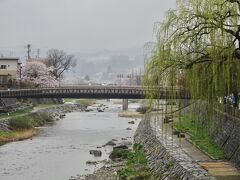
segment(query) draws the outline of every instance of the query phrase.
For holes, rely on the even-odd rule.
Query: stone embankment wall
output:
[[[206,102],[198,101],[186,108],[181,112],[182,116],[190,113],[198,116],[203,124],[210,123],[210,130],[211,134],[214,139],[214,140],[219,146],[223,148],[231,162],[232,162],[239,167],[240,167],[240,110],[232,107],[228,105],[226,105],[215,103],[212,109]]]
[[[61,98],[38,98],[40,99],[36,98],[30,98],[26,99],[31,103],[34,104],[51,104],[49,103],[56,104],[63,104],[63,99]]]
[[[9,112],[14,111],[15,108],[19,108],[23,106],[21,105],[20,105],[19,101],[15,98],[1,98],[0,101],[0,112]]]
[[[24,109],[28,106],[30,106],[38,104],[63,104],[63,99],[59,98],[46,98],[34,99],[36,98],[21,99],[19,100],[15,98],[1,98],[0,101],[0,112],[11,112],[18,111]]]
[[[36,111],[29,113],[25,114],[29,117],[29,116],[33,118],[34,120],[34,117],[38,116],[42,117],[46,117],[46,115],[55,119],[53,120],[58,120],[63,117],[64,117],[65,113],[69,113],[75,111],[84,111],[86,108],[87,107],[79,104],[62,104],[64,105],[53,106],[48,108],[40,109]],[[1,119],[0,122],[0,131],[5,131],[9,130],[8,128],[8,124],[9,118],[5,118],[7,119]]]
[[[134,139],[135,143],[141,144],[144,147],[149,164],[150,167],[153,173],[160,177],[163,180],[171,179],[175,179],[204,180],[216,179],[207,173],[208,172],[202,168],[195,162],[193,162],[191,158],[176,144],[172,141],[171,137],[165,137],[161,131],[161,128],[157,127],[157,123],[154,122],[154,117],[153,119],[150,114],[145,116],[145,118],[141,121],[135,134]]]
[[[52,107],[40,109],[35,112],[32,112],[33,115],[34,113],[41,114],[49,114],[47,115],[52,116],[56,118],[57,118],[62,115],[66,113],[69,113],[75,111],[84,111],[86,108],[86,106],[78,104],[65,104],[61,105],[53,106]]]

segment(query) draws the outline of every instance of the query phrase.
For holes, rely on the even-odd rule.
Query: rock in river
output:
[[[125,147],[123,146],[130,147],[132,146],[132,142],[128,141],[123,141],[125,142],[121,142],[118,146],[120,146],[120,147],[122,146]]]
[[[89,150],[90,154],[95,155],[93,156],[98,157],[102,156],[102,152],[99,150],[90,150],[90,152]]]
[[[59,117],[60,118],[62,119],[63,118],[67,115],[64,114],[60,114]]]
[[[113,146],[115,146],[117,144],[115,143],[111,140],[112,141],[107,142],[106,145]]]
[[[96,165],[99,164],[95,161],[87,161],[86,164],[89,165]]]
[[[114,149],[112,150],[123,149],[128,149],[128,146],[124,145],[120,145],[112,148]]]
[[[129,124],[135,124],[135,122],[134,121],[130,121],[130,122],[127,123]]]

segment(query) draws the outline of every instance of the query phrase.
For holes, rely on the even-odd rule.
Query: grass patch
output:
[[[133,179],[147,179],[145,180],[155,179],[151,174],[149,169],[147,165],[147,160],[144,152],[141,145],[137,144],[134,144],[133,149],[133,151],[127,150],[122,151],[122,157],[125,159],[127,159],[127,162],[126,167],[118,171],[117,174],[120,179],[128,180]]]
[[[35,126],[34,125],[32,118],[29,118],[29,116],[17,116],[19,117],[14,117],[9,120],[9,125],[10,129],[15,130],[22,130],[31,129]]]
[[[19,131],[21,130],[15,131],[0,131],[0,146],[3,145],[8,142],[24,140],[36,135],[37,133],[38,132],[34,129],[30,129],[26,130],[23,130]]]
[[[47,115],[49,114],[39,113],[29,113],[31,114],[27,114],[19,116],[11,117],[9,120],[9,129],[12,131],[0,131],[0,145],[2,145],[8,142],[17,141],[27,139],[37,134],[37,129],[36,131],[35,127],[42,126],[49,122],[53,122],[53,117]]]
[[[9,112],[9,116],[7,113],[2,113],[0,114],[0,118],[4,118],[18,116],[28,113],[30,113],[33,109],[33,107],[29,107],[23,110],[18,111],[10,113]]]
[[[191,135],[191,139],[193,143],[194,144],[203,151],[210,155],[211,156],[215,159],[227,159],[227,157],[225,153],[222,148],[217,145],[211,137],[208,132],[207,128],[201,125],[197,117],[192,116],[188,115],[188,116],[181,117],[181,122],[174,122],[173,126],[179,131],[183,133],[188,133]]]
[[[0,115],[0,118],[9,118],[9,127],[10,131],[0,131],[0,146],[8,142],[23,140],[31,137],[37,134],[37,130],[33,127],[37,127],[45,125],[47,123],[53,122],[54,118],[45,113],[31,112],[33,109],[33,107],[30,107],[23,110],[11,113],[9,116],[5,113]],[[45,104],[41,105],[38,105],[38,107],[45,108],[54,106],[52,105],[54,104]],[[57,106],[56,104],[53,105]]]
[[[96,103],[96,100],[92,99],[77,99],[75,102],[79,104],[88,106],[92,105]]]
[[[31,128],[42,126],[46,124],[46,123],[53,122],[53,117],[50,116],[44,113],[38,114],[40,113],[32,113],[30,114],[25,114],[27,115],[13,117],[9,119],[9,126],[11,130],[22,130],[33,129]]]
[[[65,98],[64,101],[65,102],[74,102],[76,100],[74,99]]]
[[[54,104],[50,103],[52,104],[38,104],[34,107],[39,108],[43,108],[54,107],[61,106],[61,104]]]
[[[3,142],[7,139],[8,139],[12,138],[17,134],[11,131],[0,131],[0,141]]]

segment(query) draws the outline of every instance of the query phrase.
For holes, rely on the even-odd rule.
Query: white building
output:
[[[17,75],[20,69],[21,62],[20,64],[19,62],[19,58],[11,58],[1,57],[0,60],[0,89],[5,88],[12,82],[16,81]]]

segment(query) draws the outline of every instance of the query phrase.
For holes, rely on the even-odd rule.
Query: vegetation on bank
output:
[[[122,169],[117,172],[117,174],[119,178],[124,180],[141,179],[147,179],[145,180],[151,179],[155,179],[151,173],[149,167],[148,169],[147,160],[144,151],[141,145],[137,144],[134,144],[133,149],[134,150],[123,150],[121,151],[123,159],[126,159],[127,161],[126,166]]]
[[[78,99],[77,98],[76,103],[83,105],[89,106],[95,104],[96,102],[96,100],[92,99]]]
[[[143,105],[139,107],[135,110],[138,112],[142,114],[145,114],[150,108],[150,107]]]
[[[190,134],[192,143],[198,147],[200,149],[215,159],[226,159],[227,157],[223,149],[216,144],[211,136],[209,135],[207,127],[205,127],[201,124],[196,116],[195,116],[192,115],[182,116],[180,122],[174,122],[173,126],[176,129],[180,132],[182,133],[186,133]]]
[[[43,113],[28,113],[24,115],[22,114],[23,112],[17,112],[20,114],[13,116],[12,114],[9,120],[9,127],[8,125],[9,131],[0,131],[0,145],[4,144],[8,142],[23,140],[31,137],[37,134],[37,130],[34,128],[37,127],[42,126],[47,123],[53,122],[53,117]],[[29,109],[25,111],[24,112],[25,113],[31,110]]]
[[[27,108],[26,108],[22,110],[10,113],[0,113],[0,118],[5,118],[9,117],[18,116],[28,113],[30,113],[33,109],[33,107],[29,107]]]
[[[48,114],[40,113],[42,114],[36,113],[30,113],[32,114],[27,114],[23,116],[14,117],[9,119],[9,126],[11,130],[22,130],[31,129],[35,127],[43,126],[45,124],[53,121],[53,119],[52,117],[47,115]]]
[[[25,129],[25,130],[9,131],[0,131],[0,145],[2,145],[8,142],[19,141],[27,139],[36,135],[37,134],[37,130],[35,129]]]
[[[38,108],[42,108],[55,107],[63,105],[62,104],[48,103],[44,104],[38,104],[35,106],[34,107]]]
[[[123,111],[121,112],[119,112],[118,115],[119,117],[130,118],[142,118],[143,116],[143,114],[138,112]]]

